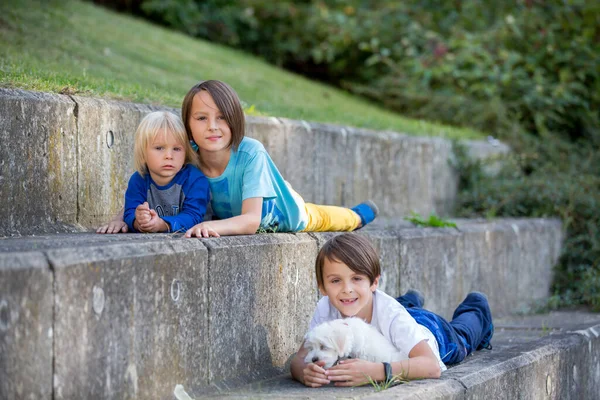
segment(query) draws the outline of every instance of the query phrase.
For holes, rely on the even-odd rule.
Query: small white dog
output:
[[[340,359],[355,358],[376,362],[392,362],[407,359],[408,355],[400,351],[374,327],[359,318],[335,319],[319,325],[307,333],[305,337],[304,347],[309,351],[304,360],[307,363],[325,361],[325,369],[329,368],[337,364]]]

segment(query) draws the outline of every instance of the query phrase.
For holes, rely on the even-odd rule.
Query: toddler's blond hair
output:
[[[170,134],[185,148],[185,164],[191,164],[198,167],[198,160],[188,140],[184,124],[180,118],[171,112],[163,111],[158,111],[148,114],[143,118],[138,127],[135,134],[134,155],[134,162],[136,170],[143,176],[148,172],[146,161],[146,152],[148,144],[153,142],[157,136],[161,134],[165,135]]]

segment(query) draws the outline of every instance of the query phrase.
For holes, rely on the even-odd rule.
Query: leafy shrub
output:
[[[444,122],[475,127],[506,137],[513,133],[515,120],[526,131],[541,135],[556,134],[568,139],[585,138],[600,145],[600,31],[598,27],[600,6],[591,2],[564,2],[556,0],[516,6],[485,29],[475,32],[456,27],[450,30],[427,30],[421,25],[416,25],[414,35],[405,37],[403,45],[382,49],[381,46],[372,48],[375,60],[387,64],[390,72],[373,81],[353,89],[406,114],[421,117],[430,116]]]

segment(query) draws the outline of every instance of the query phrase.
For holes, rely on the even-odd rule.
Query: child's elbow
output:
[[[440,366],[436,359],[434,364],[433,362],[428,369],[428,378],[435,379],[439,379],[441,376],[442,371]]]
[[[250,215],[249,214],[247,223],[245,225],[244,229],[242,233],[243,234],[251,235],[256,233],[260,225],[261,220],[261,216]]]

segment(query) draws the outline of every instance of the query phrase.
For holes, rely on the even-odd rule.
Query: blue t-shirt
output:
[[[230,160],[225,170],[221,176],[213,178],[208,178],[212,195],[211,205],[214,214],[219,220],[241,215],[242,205],[243,200],[250,198],[263,197],[262,216],[260,227],[268,231],[281,232],[295,232],[303,230],[306,226],[308,220],[303,201],[298,194],[294,192],[283,178],[262,144],[253,138],[244,137],[236,151],[231,150]]]
[[[136,207],[147,201],[151,209],[155,210],[159,216],[170,226],[170,232],[184,231],[203,221],[210,195],[208,181],[205,175],[198,169],[192,165],[186,164],[167,185],[160,186],[153,181],[149,173],[142,176],[136,171],[131,177],[125,195],[124,221],[132,232],[136,232],[134,225]]]

